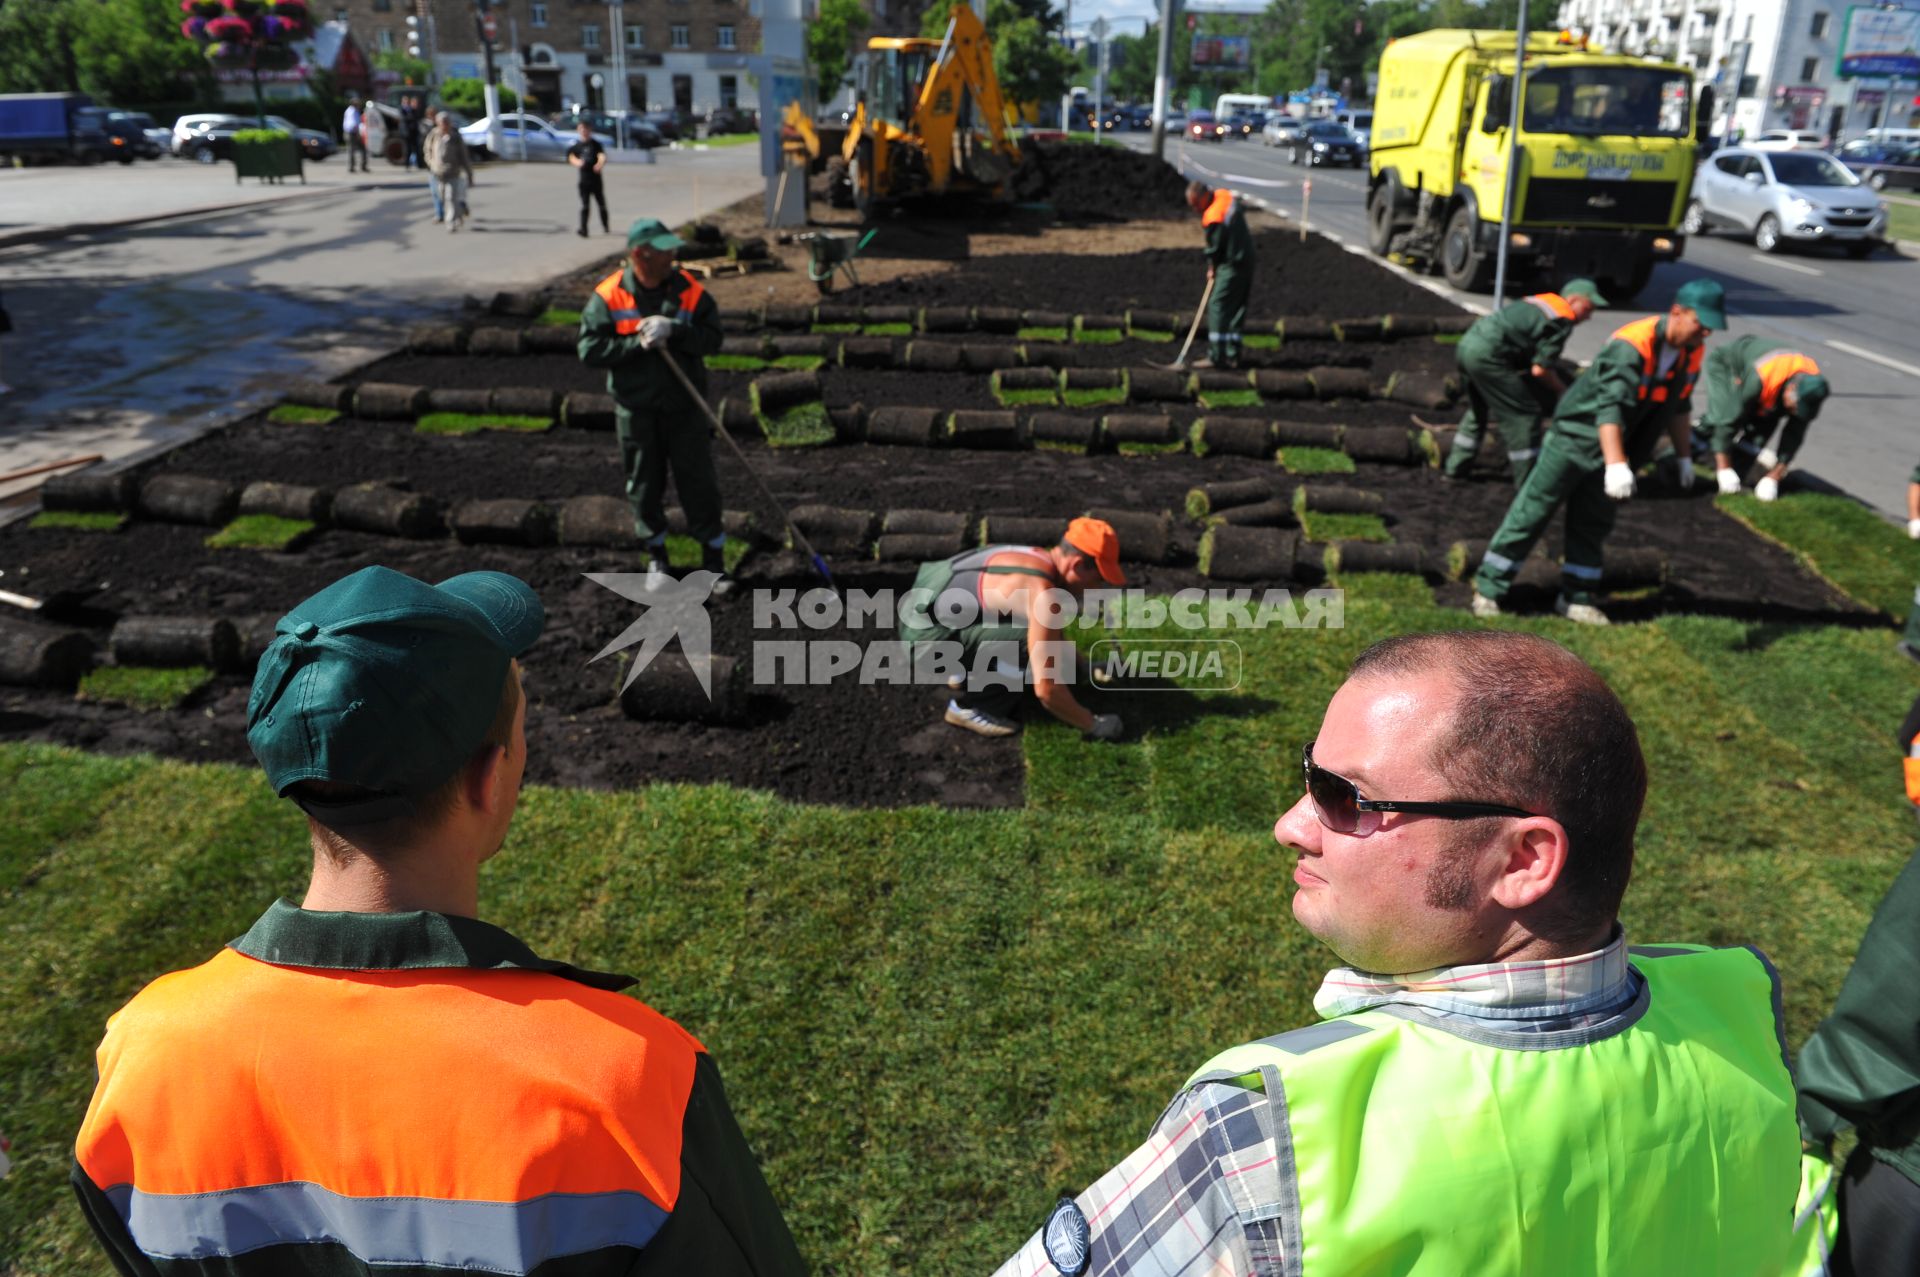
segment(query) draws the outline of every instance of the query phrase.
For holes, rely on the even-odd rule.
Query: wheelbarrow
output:
[[[795,238],[807,245],[809,253],[808,276],[821,295],[831,294],[837,272],[844,272],[850,285],[858,288],[860,282],[854,264],[854,258],[878,232],[870,229],[856,244],[851,234],[822,231],[805,233]]]

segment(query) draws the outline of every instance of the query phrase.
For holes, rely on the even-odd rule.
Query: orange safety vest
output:
[[[1658,348],[1662,344],[1660,327],[1662,316],[1652,316],[1626,324],[1611,335],[1611,340],[1625,341],[1637,350],[1642,360],[1642,370],[1637,397],[1640,402],[1665,403],[1669,397],[1667,384],[1659,380]],[[1676,360],[1675,369],[1685,375],[1677,397],[1683,399],[1690,397],[1703,360],[1703,348],[1696,347],[1690,351],[1676,352],[1682,357]]]
[[[1912,804],[1920,805],[1920,736],[1916,736],[1915,740],[1911,743],[1908,756],[1903,761],[1904,777],[1907,797]]]
[[[623,287],[626,268],[622,267],[601,281],[593,290],[606,304],[613,318],[617,335],[627,336],[638,332],[643,318],[639,310],[636,297]],[[681,270],[675,272],[683,284],[679,297],[679,310],[690,319],[704,293],[702,285],[688,272]]]
[[[1819,375],[1819,365],[1811,358],[1797,351],[1782,350],[1769,353],[1756,361],[1755,368],[1760,381],[1760,409],[1765,412],[1774,412],[1779,403],[1781,393],[1789,379],[1801,374]]]
[[[1540,309],[1551,317],[1576,323],[1576,318],[1569,303],[1558,294],[1545,293],[1527,296],[1524,300]]]
[[[1202,220],[1204,226],[1220,225],[1228,221],[1236,210],[1237,198],[1234,192],[1226,189],[1221,189],[1214,192],[1212,199],[1207,208],[1203,211]]]

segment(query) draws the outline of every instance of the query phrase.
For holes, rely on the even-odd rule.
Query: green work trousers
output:
[[[1474,582],[1477,594],[1497,600],[1509,591],[1518,568],[1562,505],[1566,511],[1562,590],[1569,602],[1590,603],[1601,576],[1604,542],[1615,523],[1615,502],[1605,494],[1603,483],[1604,464],[1596,445],[1578,443],[1552,430],[1545,437],[1537,461],[1521,484],[1505,517],[1489,543]]]
[[[1909,612],[1902,638],[1915,652],[1920,652],[1920,589],[1916,589],[1914,600]]]
[[[1490,421],[1503,442],[1516,489],[1523,485],[1540,452],[1544,415],[1553,409],[1544,386],[1535,381],[1526,370],[1515,370],[1462,343],[1457,360],[1466,382],[1469,409],[1459,426],[1444,466],[1446,475],[1457,478],[1464,474],[1480,450],[1484,426]]]
[[[658,544],[666,533],[665,495],[670,469],[690,535],[704,546],[724,544],[720,491],[714,470],[708,426],[693,414],[666,413],[617,405],[615,415],[626,493],[634,513],[636,530],[644,543]]]
[[[1252,272],[1222,266],[1216,269],[1213,289],[1208,301],[1207,314],[1210,359],[1216,366],[1230,368],[1238,365],[1241,356],[1242,338],[1252,283]]]

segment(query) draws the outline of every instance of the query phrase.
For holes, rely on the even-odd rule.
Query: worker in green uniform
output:
[[[1767,471],[1755,486],[1755,495],[1762,501],[1774,501],[1792,460],[1829,392],[1829,384],[1815,360],[1788,345],[1756,335],[1745,335],[1711,351],[1704,362],[1709,396],[1701,424],[1714,454],[1719,491],[1729,495],[1741,491],[1740,475],[1733,467],[1733,446],[1739,440],[1759,447],[1758,463]],[[1776,430],[1781,434],[1776,448],[1771,442]]]
[[[1561,591],[1554,610],[1573,621],[1604,626],[1609,619],[1591,600],[1602,574],[1603,545],[1615,521],[1614,503],[1634,495],[1636,467],[1646,463],[1662,436],[1670,438],[1677,452],[1681,487],[1692,488],[1691,397],[1702,362],[1702,347],[1708,333],[1726,328],[1723,288],[1711,279],[1696,279],[1680,287],[1667,314],[1639,319],[1618,329],[1560,402],[1537,461],[1488,546],[1477,573],[1471,608],[1474,616],[1495,617],[1522,561],[1561,506],[1567,508]]]
[[[646,552],[648,573],[667,572],[665,493],[670,468],[691,536],[703,546],[703,568],[716,574],[713,596],[724,596],[733,585],[725,573],[721,498],[713,465],[708,421],[667,362],[671,358],[701,396],[706,392],[705,356],[719,351],[724,339],[715,303],[692,275],[675,267],[675,253],[684,243],[658,220],[642,218],[629,228],[627,263],[598,283],[582,312],[578,351],[582,363],[608,369],[608,388],[616,403],[616,422],[626,493],[634,511],[636,530]]]
[[[1920,588],[1917,588],[1902,638],[1897,645],[1899,651],[1920,662]],[[1907,532],[1910,539],[1920,540],[1920,464],[1911,473],[1907,489]]]
[[[1200,214],[1205,232],[1209,287],[1207,309],[1210,353],[1193,367],[1233,369],[1239,364],[1256,254],[1242,199],[1227,189],[1215,191],[1196,180],[1187,187],[1187,203]]]
[[[1516,488],[1524,482],[1538,454],[1543,419],[1568,387],[1555,366],[1575,325],[1608,304],[1591,280],[1577,279],[1568,282],[1559,294],[1543,293],[1524,297],[1476,321],[1458,344],[1457,361],[1466,383],[1469,411],[1458,427],[1442,473],[1446,478],[1461,479],[1477,454],[1484,426],[1490,421],[1504,443]]]

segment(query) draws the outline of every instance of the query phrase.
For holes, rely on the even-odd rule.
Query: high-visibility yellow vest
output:
[[[1478,1022],[1426,1018],[1417,1007],[1381,1007],[1228,1050],[1190,1079],[1264,1089],[1278,1104],[1274,1152],[1281,1168],[1280,1220],[1288,1274],[1353,1277],[1685,1274],[1689,1277],[1751,1277],[1782,1272],[1790,1246],[1800,1162],[1794,1088],[1785,1057],[1776,974],[1757,950],[1661,946],[1630,951],[1647,984],[1623,1028],[1595,1042],[1581,1029],[1533,1034],[1489,1032]]]

